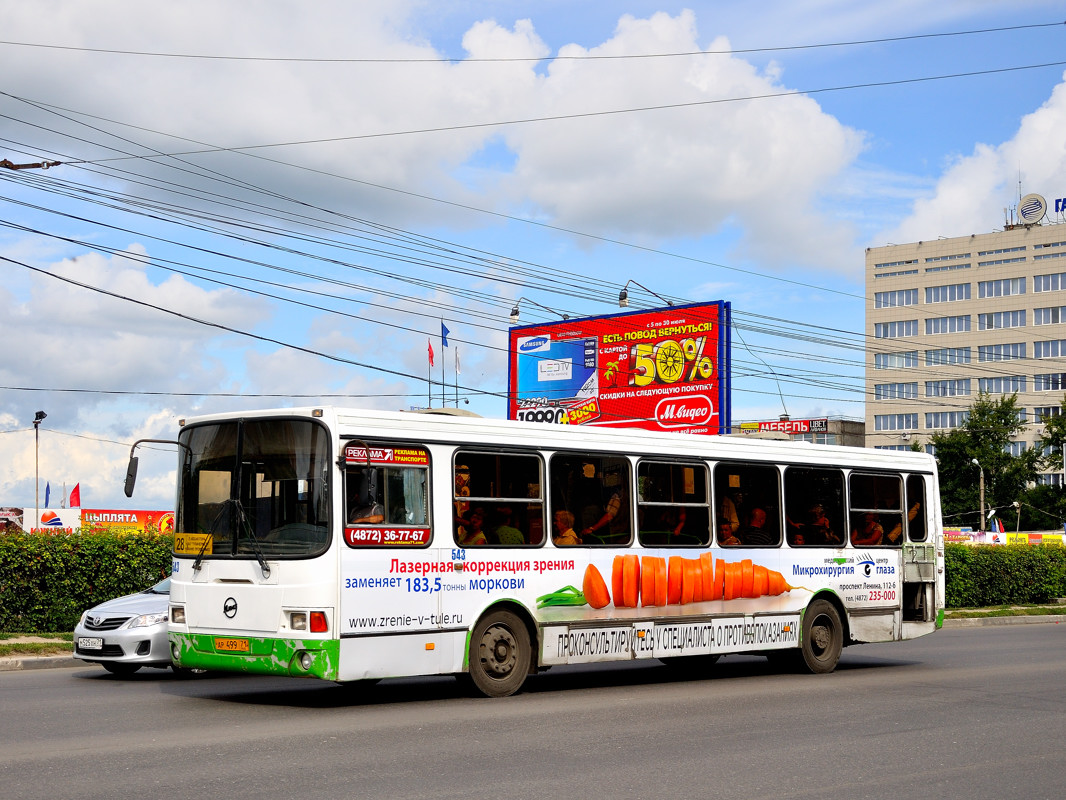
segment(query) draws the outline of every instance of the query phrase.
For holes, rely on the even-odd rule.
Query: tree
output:
[[[970,406],[968,419],[958,428],[931,436],[930,443],[934,446],[939,468],[943,514],[948,525],[969,525],[975,528],[980,527],[979,475],[982,468],[985,476],[985,507],[1003,509],[1004,513],[1022,496],[1028,484],[1035,481],[1042,462],[1041,452],[1034,448],[1025,449],[1016,457],[1007,450],[1011,441],[1025,430],[1025,423],[1020,421],[1016,394],[994,399],[982,391]]]

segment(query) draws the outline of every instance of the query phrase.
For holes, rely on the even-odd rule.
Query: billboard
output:
[[[810,433],[828,433],[828,418],[817,418],[815,419],[783,419],[767,421],[749,422],[741,423],[738,430],[742,433],[753,433],[759,431],[773,431],[782,432],[790,435]]]
[[[730,303],[720,301],[514,327],[509,330],[508,418],[528,421],[625,427],[703,434],[727,433],[730,423],[729,387],[730,383]]]
[[[90,509],[82,509],[82,527],[108,530],[114,532],[161,534],[167,535],[174,533],[174,512],[166,510],[136,510]]]

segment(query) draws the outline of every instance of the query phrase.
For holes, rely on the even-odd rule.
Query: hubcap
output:
[[[480,643],[480,659],[486,673],[498,678],[508,676],[513,670],[517,660],[517,642],[513,634],[506,626],[494,625],[486,630]]]

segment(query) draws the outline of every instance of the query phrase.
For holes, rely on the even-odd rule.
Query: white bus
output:
[[[691,436],[401,412],[305,408],[216,415],[182,421],[169,632],[174,663],[182,667],[308,677],[347,682],[416,675],[457,674],[491,697],[519,691],[527,676],[554,665],[655,658],[703,669],[725,653],[757,653],[815,673],[833,671],[844,645],[915,638],[941,627],[944,601],[943,538],[935,461],[925,454],[730,437]]]

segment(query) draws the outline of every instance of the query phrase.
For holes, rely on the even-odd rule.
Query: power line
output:
[[[161,58],[245,62],[333,64],[345,64],[490,63],[557,61],[584,61],[646,59],[767,53],[856,46],[1005,32],[1063,26],[1064,22],[1053,22],[957,31],[799,45],[772,46],[741,49],[622,54],[557,55],[538,57],[477,57],[395,58],[373,57],[351,58],[251,56],[184,53],[84,47],[13,41],[0,41],[0,45],[89,53]]]

